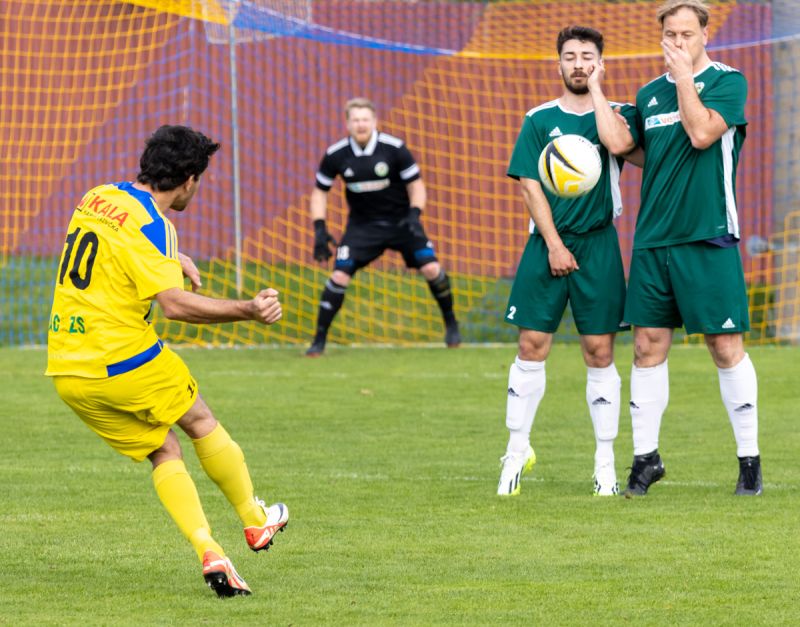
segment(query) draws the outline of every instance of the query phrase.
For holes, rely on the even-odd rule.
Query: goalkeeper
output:
[[[250,594],[250,590],[212,536],[195,485],[187,471],[173,424],[188,434],[205,473],[217,484],[242,521],[246,542],[254,552],[269,548],[273,535],[288,523],[288,509],[280,503],[268,507],[254,496],[253,487],[241,449],[214,416],[198,392],[197,383],[182,360],[158,338],[149,321],[155,299],[168,319],[197,323],[254,320],[268,325],[277,322],[283,314],[276,290],[264,289],[251,300],[218,300],[183,290],[183,274],[198,288],[201,276],[191,260],[178,252],[176,229],[166,216],[168,210],[183,211],[195,193],[210,159],[220,146],[201,133],[182,126],[162,126],[147,140],[136,181],[102,185],[87,192],[72,215],[57,275],[49,326],[47,375],[52,377],[59,396],[91,429],[118,452],[137,462],[148,459],[153,466],[152,479],[161,503],[197,552],[205,581],[221,597]]]
[[[426,200],[426,189],[420,177],[419,167],[402,140],[378,131],[374,104],[365,98],[348,100],[345,107],[346,124],[349,136],[328,147],[316,174],[316,186],[311,195],[311,215],[315,229],[314,259],[325,263],[332,255],[330,245],[336,243],[326,227],[327,195],[337,175],[344,180],[349,213],[346,230],[337,249],[334,271],[325,284],[319,304],[316,334],[306,356],[317,357],[324,353],[328,331],[344,300],[345,293],[351,279],[357,271],[379,257],[388,249],[400,251],[407,267],[419,270],[426,280],[441,310],[445,327],[445,342],[448,347],[457,347],[462,341],[453,308],[453,299],[449,279],[436,257],[433,245],[426,235],[420,219]]]

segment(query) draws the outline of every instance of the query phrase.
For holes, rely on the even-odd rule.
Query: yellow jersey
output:
[[[46,375],[72,375],[93,378],[103,378],[129,371],[151,360],[160,353],[162,345],[149,321],[153,298],[158,293],[171,288],[183,288],[183,278],[178,255],[178,244],[175,228],[159,209],[151,195],[126,182],[99,186],[89,191],[80,202],[72,215],[58,269],[48,332],[48,359]]]

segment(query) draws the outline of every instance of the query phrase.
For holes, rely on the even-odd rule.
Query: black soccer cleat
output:
[[[760,455],[750,457],[739,457],[739,476],[736,487],[735,495],[744,496],[758,496],[762,494],[763,488]]]
[[[624,496],[628,498],[645,495],[652,484],[658,481],[665,476],[665,468],[657,449],[648,454],[634,457],[632,466]]]
[[[305,355],[312,358],[321,357],[324,353],[325,349],[326,339],[324,338],[316,338],[306,352]]]
[[[454,322],[446,324],[445,343],[448,348],[457,348],[462,342],[458,324],[455,320]]]

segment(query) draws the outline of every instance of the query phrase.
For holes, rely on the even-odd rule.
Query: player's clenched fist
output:
[[[273,324],[282,318],[282,307],[278,297],[278,292],[270,287],[259,292],[255,297],[252,302],[254,310],[253,313],[253,319],[257,320],[266,324]]]

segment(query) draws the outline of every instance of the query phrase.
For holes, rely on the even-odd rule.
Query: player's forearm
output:
[[[178,288],[172,288],[156,295],[156,299],[167,319],[197,324],[208,323],[217,323],[250,320],[254,317],[253,301],[218,299],[211,298],[185,291]]]
[[[547,246],[550,250],[564,245],[554,223],[549,205],[539,183],[530,179],[521,179],[522,194],[525,204],[537,230],[544,240]]]
[[[310,201],[310,210],[312,221],[320,219],[325,220],[327,211],[327,193],[315,187],[312,191]]]
[[[708,148],[724,133],[725,128],[719,129],[718,125],[714,123],[714,117],[711,111],[705,107],[700,99],[694,84],[694,76],[677,78],[676,83],[681,124],[689,137],[693,147],[700,150]]]
[[[602,91],[595,90],[591,92],[599,138],[603,145],[614,155],[623,155],[632,151],[635,147],[633,137],[626,125],[616,114]]]
[[[427,199],[426,189],[421,179],[416,179],[416,180],[408,184],[407,185],[410,206],[419,208],[420,210],[424,210]]]
[[[638,145],[635,149],[630,152],[622,155],[625,160],[630,163],[642,169],[644,164],[645,158],[645,153],[643,149]]]

